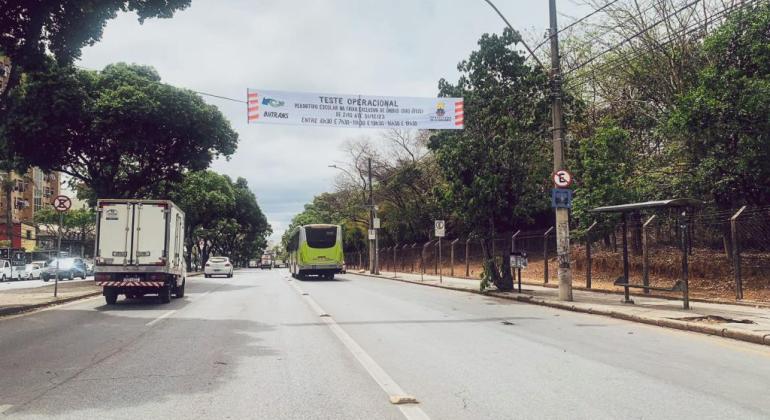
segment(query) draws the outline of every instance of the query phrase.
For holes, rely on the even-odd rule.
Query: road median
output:
[[[703,302],[692,305],[692,310],[681,309],[681,301],[666,299],[634,296],[635,305],[622,303],[616,295],[579,290],[574,291],[575,300],[571,302],[558,301],[558,289],[528,284],[521,293],[500,291],[493,289],[481,292],[479,280],[424,275],[384,273],[375,276],[365,272],[355,272],[355,274],[422,285],[481,294],[494,297],[588,314],[599,315],[635,322],[733,339],[763,345],[770,345],[770,319],[766,308]]]
[[[102,287],[98,286],[92,281],[78,281],[74,282],[64,281],[60,281],[58,285],[58,296],[54,297],[54,283],[40,287],[11,289],[0,292],[0,318],[21,313],[28,312],[51,306],[59,305],[70,302],[95,296],[102,295]],[[186,277],[197,277],[203,273],[196,272],[194,273],[188,273]]]

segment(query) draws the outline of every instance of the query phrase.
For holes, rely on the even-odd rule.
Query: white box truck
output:
[[[136,298],[146,295],[157,294],[162,303],[169,303],[172,294],[180,299],[184,294],[186,277],[186,265],[184,259],[184,245],[185,215],[173,202],[165,200],[100,199],[97,203],[97,215],[95,253],[95,282],[102,287],[107,304],[115,304],[119,295],[124,295],[128,298]]]

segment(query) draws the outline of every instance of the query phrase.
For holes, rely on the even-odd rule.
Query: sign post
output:
[[[445,220],[435,220],[434,225],[435,231],[435,235],[438,239],[438,251],[439,271],[440,283],[443,283],[443,273],[442,250],[442,238],[445,237]]]
[[[55,278],[54,297],[58,297],[58,285],[60,266],[62,229],[63,219],[64,213],[71,208],[72,202],[70,198],[64,195],[56,196],[52,204],[55,210],[59,213],[58,236],[57,243],[56,266]]]

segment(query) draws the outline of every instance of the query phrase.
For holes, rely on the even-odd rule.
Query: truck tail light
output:
[[[105,273],[96,273],[94,277],[95,281],[110,281],[113,279],[112,278],[111,274]]]

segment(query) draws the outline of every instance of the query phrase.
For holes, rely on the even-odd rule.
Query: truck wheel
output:
[[[6,277],[4,273],[1,278],[0,276],[0,281],[3,282],[7,281],[6,280]]]
[[[44,282],[48,282],[49,281],[49,277],[46,275],[44,275],[41,277]]]
[[[104,289],[104,294],[106,302],[108,305],[112,305],[116,304],[118,296],[118,292],[108,289]]]
[[[74,280],[74,276],[72,271],[70,271],[68,277],[69,280]]]
[[[184,297],[185,291],[185,285],[186,281],[184,279],[181,285],[181,286],[176,287],[175,290],[175,296],[176,298],[180,298]]]
[[[160,302],[165,304],[170,302],[171,300],[171,287],[169,286],[165,286],[159,289],[159,300]]]

